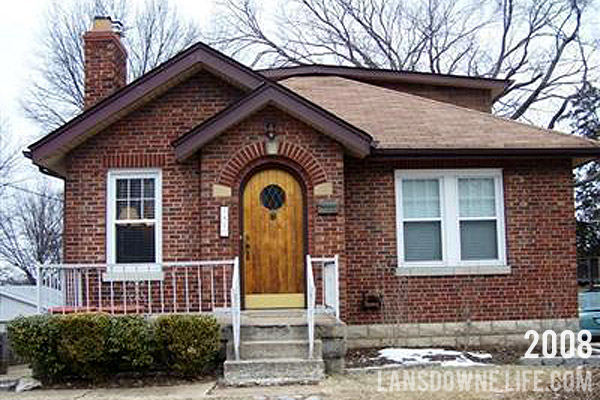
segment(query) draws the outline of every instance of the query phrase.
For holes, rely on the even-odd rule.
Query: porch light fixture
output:
[[[273,141],[275,138],[275,122],[269,119],[268,119],[266,120],[265,121],[265,134],[267,138],[269,141]]]
[[[275,122],[269,119],[265,120],[265,134],[267,138],[266,145],[266,151],[268,155],[276,155],[278,152],[278,144],[276,138],[275,131],[276,127],[275,126]]]

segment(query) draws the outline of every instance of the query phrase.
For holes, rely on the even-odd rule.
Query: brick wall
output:
[[[106,183],[108,170],[112,168],[161,168],[163,189],[163,261],[179,261],[228,259],[238,254],[240,231],[238,209],[241,180],[260,164],[284,165],[297,171],[306,187],[308,250],[313,255],[344,254],[343,153],[340,145],[306,125],[274,109],[263,110],[211,142],[187,162],[176,162],[171,144],[173,140],[240,97],[240,92],[206,73],[200,73],[112,125],[71,152],[68,159],[68,171],[65,186],[65,263],[106,263]],[[277,156],[267,156],[265,149],[265,120],[275,123],[279,151]],[[339,203],[338,215],[317,216],[315,205],[319,199],[336,199]],[[219,209],[221,205],[230,205],[230,237],[219,238]],[[228,185],[233,189],[230,197],[213,197],[213,184]],[[317,195],[313,192],[314,185],[332,184],[332,194]],[[91,302],[97,302],[96,287],[91,287]],[[108,301],[109,288],[105,285],[102,296]],[[158,300],[157,287],[153,286],[153,300]],[[172,292],[167,284],[165,296],[170,298]],[[193,293],[197,285],[193,280],[190,288]],[[223,286],[220,280],[216,286],[219,291]]]
[[[575,238],[571,166],[568,160],[487,162],[466,161],[426,162],[411,161],[387,163],[361,161],[345,159],[346,198],[347,282],[348,309],[345,318],[349,324],[460,321],[468,316],[473,320],[499,320],[561,318],[571,318],[577,315],[577,292],[575,274]],[[492,276],[404,277],[395,276],[397,266],[395,220],[394,169],[423,168],[472,168],[504,168],[504,182],[508,263],[512,268],[512,274]],[[362,297],[365,292],[383,292],[384,305],[382,311],[363,311],[361,307]]]
[[[147,105],[107,128],[71,152],[68,159],[68,168],[65,186],[65,242],[64,257],[66,262],[105,263],[105,251],[106,181],[109,168],[133,168],[152,167],[161,168],[163,172],[163,260],[168,261],[198,259],[200,255],[201,228],[200,213],[200,185],[199,160],[197,156],[184,163],[176,162],[171,141],[239,98],[242,93],[207,73],[202,72],[170,90]]]
[[[341,146],[303,123],[272,108],[262,110],[209,143],[194,157],[182,164],[175,161],[171,141],[241,97],[240,91],[206,73],[199,73],[103,131],[71,152],[69,156],[65,195],[65,261],[71,263],[104,263],[106,247],[106,182],[108,168],[158,167],[163,170],[163,260],[172,261],[230,258],[238,254],[240,233],[238,204],[242,179],[263,163],[274,163],[296,170],[306,187],[308,242],[308,253],[318,256],[341,254],[340,282],[343,319],[352,324],[404,322],[461,321],[467,309],[472,320],[567,318],[576,316],[575,257],[571,172],[569,161],[453,162],[403,162],[385,163],[344,158]],[[394,273],[397,264],[393,170],[397,168],[504,167],[508,260],[514,271],[511,275],[446,277],[397,277]],[[362,294],[368,291],[381,291],[384,295],[384,310],[380,312],[361,311]],[[274,124],[280,151],[276,155],[266,155],[264,130],[266,120]],[[221,205],[230,205],[230,237],[223,239],[218,234],[218,212]],[[338,215],[318,216],[315,203],[322,199],[338,200]],[[315,185],[330,184],[333,191],[317,196]],[[215,184],[229,187],[231,194],[215,196]]]

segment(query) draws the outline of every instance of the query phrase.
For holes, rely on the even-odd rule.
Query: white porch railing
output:
[[[313,358],[314,342],[315,313],[333,313],[338,320],[340,316],[339,301],[339,256],[329,257],[313,257],[307,254],[306,258],[307,302],[307,308],[306,312],[307,318],[309,346],[309,358]],[[315,267],[321,269],[320,279],[314,279],[320,275],[314,273]]]
[[[66,264],[40,265],[37,269],[37,305],[39,313],[65,314],[75,312],[104,312],[114,314],[198,313],[228,311],[231,307],[230,290],[237,259],[213,261],[169,262],[157,264]]]
[[[65,314],[77,312],[104,312],[114,314],[210,313],[231,312],[235,357],[239,359],[241,320],[241,299],[239,258],[229,260],[215,261],[170,262],[157,264],[71,264],[40,265],[37,269],[37,301],[38,313]],[[307,318],[309,341],[309,357],[313,357],[315,320],[315,313],[328,313],[340,318],[339,299],[339,257],[314,257],[307,255],[306,263],[307,295]]]

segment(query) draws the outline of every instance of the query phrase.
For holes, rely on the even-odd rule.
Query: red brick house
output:
[[[84,35],[86,63],[86,109],[80,115],[30,146],[28,155],[42,171],[65,180],[64,263],[71,266],[60,287],[66,305],[118,312],[191,312],[235,309],[237,287],[241,309],[306,309],[314,296],[317,311],[328,309],[347,325],[347,339],[350,346],[378,345],[391,340],[412,345],[457,344],[466,328],[473,343],[483,345],[520,340],[529,327],[576,327],[577,300],[572,168],[600,156],[599,143],[495,117],[490,112],[493,101],[511,82],[489,79],[327,66],[307,66],[254,71],[199,42],[135,81],[126,85],[126,51],[106,20],[97,19],[93,30]]]

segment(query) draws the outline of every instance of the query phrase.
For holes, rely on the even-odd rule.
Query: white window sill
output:
[[[494,275],[511,274],[511,266],[499,264],[497,265],[484,265],[462,266],[401,266],[396,269],[396,276],[442,276],[465,275]]]
[[[145,271],[141,272],[129,271],[111,271],[109,272],[103,273],[103,281],[108,282],[141,281],[159,281],[164,280],[164,271]]]

